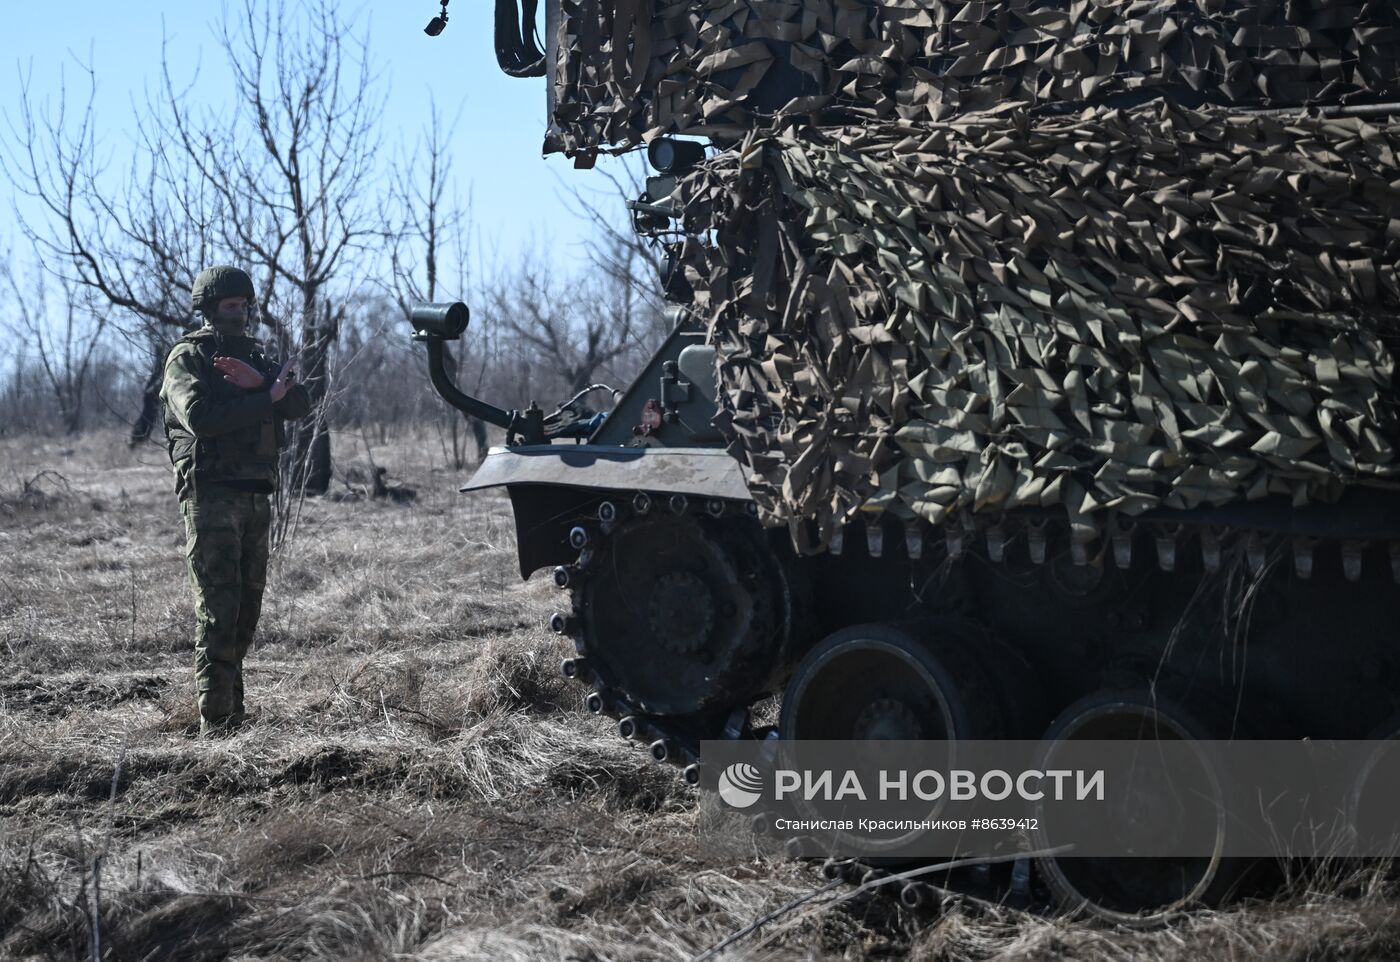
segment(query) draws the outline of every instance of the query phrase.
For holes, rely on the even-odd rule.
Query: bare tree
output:
[[[106,305],[96,305],[91,297],[72,280],[61,279],[59,283],[62,305],[56,317],[49,309],[50,290],[41,268],[35,264],[22,288],[11,258],[7,256],[0,264],[0,280],[13,298],[13,319],[4,326],[15,340],[24,342],[35,355],[46,385],[57,407],[63,428],[70,435],[82,430],[85,397],[89,387],[94,361],[103,342],[109,318]]]
[[[280,315],[276,293],[285,285],[291,295],[286,302],[299,320],[303,379],[313,399],[313,415],[297,426],[294,485],[310,493],[325,493],[331,479],[331,452],[322,403],[328,391],[327,357],[344,315],[344,292],[338,300],[331,288],[367,240],[378,235],[383,213],[371,201],[379,140],[375,125],[384,103],[370,68],[367,41],[356,39],[328,0],[309,3],[305,19],[293,20],[282,6],[275,12],[253,0],[244,0],[237,29],[226,19],[218,35],[238,88],[239,124],[255,132],[250,139],[228,138],[228,120],[208,111],[199,119],[184,110],[166,73],[175,137],[225,206],[234,239],[267,274],[263,308],[275,325]]]
[[[431,103],[430,119],[414,149],[399,160],[390,193],[405,222],[388,237],[391,255],[393,295],[405,322],[414,302],[436,301],[441,285],[444,257],[456,268],[455,289],[458,297],[466,298],[468,287],[470,204],[464,207],[446,195],[452,180],[452,162],[446,148],[457,122],[444,126],[435,100]],[[453,464],[458,470],[465,466],[459,427],[464,422],[473,436],[478,462],[486,456],[488,439],[486,424],[463,413],[448,412]],[[466,388],[479,394],[491,356],[489,350],[478,350],[474,355],[475,383]],[[444,345],[444,366],[455,383],[461,372],[455,351]],[[479,349],[488,346],[490,331],[471,331],[468,342]]]
[[[122,312],[121,333],[146,353],[150,371],[140,413],[132,426],[132,443],[143,440],[158,420],[158,394],[162,360],[171,342],[190,324],[189,293],[194,270],[213,254],[214,238],[209,231],[208,195],[188,160],[168,151],[155,113],[137,119],[138,152],[119,193],[112,191],[94,125],[93,104],[96,86],[91,67],[85,67],[89,94],[76,111],[70,100],[65,71],[56,103],[35,100],[29,74],[20,73],[18,116],[6,112],[7,136],[0,167],[16,189],[36,202],[38,215],[15,214],[21,232],[62,286],[76,285],[101,303]]]
[[[376,128],[382,97],[363,43],[329,0],[278,7],[269,0],[239,0],[216,33],[237,96],[218,110],[195,103],[190,85],[178,85],[166,60],[136,112],[130,161],[96,135],[91,68],[82,67],[88,97],[71,96],[67,81],[49,101],[36,97],[27,75],[20,73],[18,112],[10,115],[0,164],[10,180],[35,202],[16,214],[21,232],[58,279],[106,307],[103,316],[148,363],[141,411],[132,438],[142,440],[159,421],[158,390],[169,345],[195,322],[189,304],[191,282],[201,267],[220,262],[240,264],[254,274],[262,320],[282,353],[301,347],[303,376],[317,401],[316,414],[296,436],[290,491],[324,492],[331,474],[327,413],[363,424],[376,409],[331,387],[335,371],[349,372],[345,384],[374,379],[393,418],[420,417],[419,403],[391,395],[417,354],[390,351],[383,332],[406,316],[411,301],[462,298],[479,316],[453,358],[453,375],[467,390],[516,403],[537,389],[545,401],[603,378],[624,383],[665,333],[650,247],[602,216],[602,204],[576,204],[600,228],[601,240],[590,247],[588,273],[565,275],[531,257],[493,274],[472,269],[470,205],[456,203],[447,148],[451,127],[435,112],[419,143],[383,176]],[[462,461],[468,432],[484,454],[486,427],[433,404],[451,433],[453,460]],[[40,366],[33,351],[16,360],[16,387],[32,394]],[[391,285],[368,283],[386,251],[391,259]],[[342,328],[354,330],[349,344],[340,339]],[[619,194],[637,186],[617,180]]]
[[[91,94],[78,114],[71,113],[65,83],[56,106],[35,103],[27,77],[22,74],[18,120],[10,122],[3,170],[20,191],[39,202],[40,218],[18,218],[23,232],[62,276],[80,283],[132,318],[124,330],[152,359],[145,407],[132,434],[143,437],[153,424],[162,359],[169,344],[192,320],[188,305],[193,274],[211,262],[224,261],[247,265],[258,283],[262,315],[284,352],[300,341],[303,377],[316,403],[315,414],[297,427],[294,484],[313,494],[326,491],[331,455],[322,402],[328,393],[327,357],[338,330],[366,241],[382,235],[383,212],[376,205],[377,122],[383,101],[364,43],[328,0],[300,4],[300,16],[261,0],[244,0],[234,15],[225,17],[217,36],[237,92],[232,115],[226,106],[193,108],[162,57],[161,82],[137,118],[137,150],[122,191],[113,192],[94,132]]]
[[[639,199],[648,188],[646,167],[640,152],[612,158],[613,163],[601,165],[594,170],[608,185],[586,189],[571,179],[559,192],[563,204],[574,215],[592,226],[596,240],[586,245],[585,256],[595,272],[616,284],[627,285],[638,305],[644,305],[647,318],[651,318],[651,329],[636,332],[653,348],[669,333],[664,318],[665,299],[662,294],[658,269],[666,253],[663,242],[635,231],[629,221],[618,217],[628,201]],[[682,236],[679,228],[667,242],[679,242]]]
[[[493,315],[519,341],[525,355],[534,357],[559,379],[561,389],[571,394],[582,390],[603,375],[624,381],[634,372],[638,359],[657,346],[651,336],[659,327],[660,305],[638,292],[644,263],[635,249],[605,236],[601,246],[608,248],[600,257],[616,259],[617,270],[593,269],[580,278],[555,274],[542,267],[536,259],[526,259],[512,272],[499,279],[488,296]]]

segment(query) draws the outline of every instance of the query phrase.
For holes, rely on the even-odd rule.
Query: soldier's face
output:
[[[219,325],[242,330],[246,324],[248,316],[248,300],[243,297],[230,297],[221,299],[216,308],[216,321]]]

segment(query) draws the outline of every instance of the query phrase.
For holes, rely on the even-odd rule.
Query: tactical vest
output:
[[[281,419],[271,413],[260,422],[209,438],[198,438],[188,431],[167,408],[165,416],[168,452],[177,474],[177,493],[182,499],[192,493],[203,483],[231,481],[242,482],[265,482],[269,490],[276,485],[279,449],[284,441]],[[176,344],[188,343],[194,346],[202,360],[201,380],[211,399],[218,402],[246,395],[246,390],[229,383],[212,364],[216,356],[230,356],[244,361],[265,376],[275,373],[255,340],[245,336],[220,335],[206,327],[182,336]]]

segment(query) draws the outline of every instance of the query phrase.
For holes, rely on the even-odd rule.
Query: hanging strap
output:
[[[538,0],[519,0],[519,8],[516,0],[496,0],[494,41],[499,67],[508,75],[515,77],[536,77],[545,75],[545,57],[535,40],[535,23]]]

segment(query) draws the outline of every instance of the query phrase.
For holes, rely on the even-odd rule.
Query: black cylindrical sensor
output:
[[[459,338],[468,326],[470,313],[466,304],[460,302],[418,304],[413,306],[410,312],[410,319],[416,331],[449,339]]]

